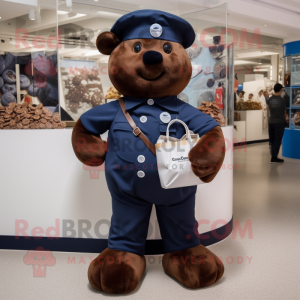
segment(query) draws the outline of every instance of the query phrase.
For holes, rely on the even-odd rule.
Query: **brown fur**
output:
[[[73,129],[72,136],[72,144],[74,152],[76,156],[83,164],[91,166],[98,166],[102,165],[105,159],[106,152],[107,146],[107,142],[102,140],[100,136],[93,135],[86,130],[82,123],[80,118],[76,123]]]
[[[91,285],[98,290],[114,294],[127,294],[134,290],[137,286],[146,268],[146,261],[144,256],[140,256],[135,254],[122,251],[113,250],[106,248],[98,257],[91,262],[88,271],[88,277]]]
[[[96,45],[98,49],[101,53],[106,55],[110,55],[113,50],[120,44],[120,40],[111,32],[107,32],[107,31],[100,34],[99,34],[96,41]]]
[[[217,126],[204,135],[199,141],[192,149],[189,153],[189,159],[192,164],[192,169],[195,175],[201,179],[202,181],[207,183],[212,181],[215,177],[219,171],[221,167],[225,157],[225,142],[221,127]]]
[[[163,46],[166,41],[151,39],[138,39],[121,42],[113,33],[105,32],[98,36],[96,44],[101,53],[110,55],[108,67],[109,76],[113,85],[122,95],[140,98],[152,98],[178,95],[187,85],[191,77],[191,64],[185,49],[179,44],[171,41],[172,53],[166,54],[163,50]],[[145,257],[121,251],[112,250],[107,248],[91,264],[88,271],[89,282],[94,288],[108,293],[125,294],[135,290],[145,270],[146,265]],[[209,285],[220,279],[224,271],[224,267],[213,253],[201,245],[193,248],[163,255],[163,266],[166,273],[175,278],[187,287],[196,288]],[[205,134],[189,154],[193,171],[203,182],[210,182],[216,176],[224,160],[225,148],[222,131],[218,126]],[[79,160],[85,164],[93,159],[102,164],[105,158],[107,144],[99,136],[89,134],[79,119],[73,130],[72,143],[75,153]],[[159,51],[163,57],[163,61],[156,65],[146,65],[143,61],[143,54],[149,50]],[[194,264],[190,261],[173,264],[174,256],[183,256],[184,258],[201,257],[204,263]],[[97,151],[83,151],[78,148],[78,141],[83,139],[86,141],[87,146],[94,144],[95,148],[101,148]],[[138,41],[141,45],[142,52],[134,53],[134,46]],[[120,263],[109,263],[110,259],[118,260],[120,256]],[[129,258],[130,264],[125,261]],[[211,164],[211,167],[205,166]]]
[[[118,91],[125,96],[130,96],[140,98],[151,98],[178,95],[187,85],[191,77],[191,71],[192,69],[190,61],[186,52],[182,45],[175,42],[169,42],[172,47],[172,53],[166,54],[163,50],[163,45],[168,41],[149,39],[135,39],[122,42],[116,46],[116,47],[111,53],[108,66],[108,70],[110,79],[113,84]],[[143,54],[149,50],[157,51],[161,53],[163,57],[163,61],[159,64],[153,65],[145,65],[143,61]],[[111,48],[110,44],[114,44],[115,38],[111,32],[110,35],[106,35],[105,38],[110,40],[107,47],[100,42],[102,38],[98,37],[97,42],[97,46],[100,52],[104,54],[108,53]],[[139,53],[135,53],[133,47],[138,41],[141,45],[142,49]],[[151,79],[155,78],[162,73],[164,73],[159,79],[152,81],[145,80],[144,78]]]
[[[212,284],[218,281],[222,276],[224,272],[224,266],[220,259],[212,252],[203,246],[199,244],[198,246],[185,250],[165,254],[162,261],[163,267],[166,273],[176,279],[184,285],[188,287],[193,289],[207,286]]]

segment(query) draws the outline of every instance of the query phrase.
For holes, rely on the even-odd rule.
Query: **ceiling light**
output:
[[[72,7],[72,0],[66,0],[66,6],[68,7]]]
[[[260,65],[254,66],[254,68],[259,69],[266,68],[270,68],[270,65],[268,64],[264,64]]]
[[[69,18],[75,17],[77,14],[76,12],[69,12],[68,15]]]
[[[1,16],[0,18],[1,20]]]
[[[122,14],[109,12],[101,11],[97,11],[97,15],[100,16],[107,17],[118,18],[124,14]]]
[[[69,12],[68,15],[69,18],[78,17],[86,16],[86,14],[74,13],[76,12],[72,13],[74,12]]]
[[[33,8],[29,10],[29,19],[31,20],[35,20],[35,9]]]
[[[98,35],[103,32],[107,32],[108,30],[108,32],[112,29],[110,28],[106,27],[108,28],[104,28],[100,30],[99,29],[97,35],[98,33]]]
[[[270,1],[256,0],[244,0],[242,1],[251,2],[266,7],[277,10],[278,11],[284,12],[286,13],[295,14],[299,16],[300,14],[300,12],[298,10],[286,8],[287,7],[277,5],[273,3],[270,3]]]
[[[239,53],[235,55],[239,58],[243,58],[258,57],[267,56],[269,55],[278,54],[277,52],[261,51],[253,51],[251,52]]]
[[[267,25],[268,24],[264,24],[265,28]]]
[[[61,15],[68,14],[68,11],[63,11],[59,10],[58,9],[57,14]]]
[[[87,52],[84,54],[84,56],[89,57],[89,56],[104,55],[102,54],[97,50],[91,50]]]
[[[255,69],[252,71],[257,72],[266,72],[270,70],[268,69]]]
[[[234,65],[248,65],[257,64],[257,62],[244,60],[234,60]]]
[[[106,63],[107,64],[109,59],[109,55],[104,55],[106,56],[101,56],[98,61],[101,63]]]
[[[36,13],[36,24],[40,24],[41,21],[41,17],[39,9]]]

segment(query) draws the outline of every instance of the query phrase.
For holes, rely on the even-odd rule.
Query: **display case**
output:
[[[291,56],[287,56],[283,58],[284,65],[283,70],[284,68],[284,79],[283,77],[284,84],[282,84],[286,87],[290,87],[291,79]]]
[[[79,118],[82,113],[96,105],[100,105],[118,99],[121,95],[113,86],[109,78],[108,62],[109,56],[100,54],[95,45],[96,38],[99,33],[110,29],[118,18],[127,12],[122,10],[110,9],[98,6],[96,10],[91,10],[89,6],[73,3],[73,10],[80,10],[82,14],[88,13],[90,18],[83,23],[89,28],[92,39],[85,38],[86,34],[86,29],[70,35],[65,32],[72,32],[69,28],[76,28],[79,24],[66,17],[63,25],[59,25],[59,29],[65,42],[80,40],[80,45],[61,46],[59,51],[60,77],[60,103],[61,119],[71,124]],[[188,85],[178,98],[198,108],[211,116],[222,126],[233,125],[233,78],[234,74],[233,51],[233,45],[226,45],[227,35],[226,31],[227,21],[226,4],[212,9],[181,15],[185,19],[192,24],[197,35],[192,46],[186,50],[192,64],[191,79]],[[98,82],[97,101],[92,101],[93,95],[87,97],[77,101],[72,93],[79,88],[72,83],[74,76],[80,76],[83,70],[88,70],[92,64]],[[59,11],[67,10],[64,3],[59,3]],[[77,66],[77,75],[73,72]],[[59,24],[61,16],[57,15]]]
[[[290,104],[287,109],[286,122],[286,127],[285,132],[282,143],[282,150],[283,156],[287,157],[300,159],[300,152],[298,146],[300,143],[300,41],[295,41],[283,45],[283,49],[285,65],[285,70],[289,70],[290,79],[284,82],[285,84],[285,90],[286,94],[289,98]]]
[[[290,82],[290,86],[285,85],[285,93],[289,98],[290,104],[287,109],[286,120],[286,127],[292,130],[296,129],[300,129],[300,53],[295,55],[290,55],[284,58],[286,62],[290,62]],[[284,82],[287,83],[289,82]]]
[[[82,113],[96,106],[118,99],[121,95],[113,86],[109,78],[108,62],[109,56],[101,55],[94,44],[99,33],[110,29],[117,19],[129,11],[104,7],[97,5],[85,5],[74,2],[71,8],[64,2],[58,1],[56,11],[56,1],[40,0],[37,8],[32,8],[33,15],[25,14],[9,20],[0,20],[0,33],[4,41],[0,45],[0,98],[0,114],[4,114],[10,102],[15,103],[22,107],[42,105],[53,114],[59,114],[64,125],[73,126]],[[191,23],[196,33],[196,38],[193,45],[186,50],[192,64],[191,79],[187,87],[178,97],[213,117],[222,126],[233,125],[233,79],[234,75],[233,50],[233,45],[227,45],[227,9],[225,4],[212,9],[181,15],[185,19]],[[27,129],[29,125],[36,125],[36,129],[58,127],[52,119],[39,118],[45,123],[29,118],[29,124],[22,126],[20,121],[7,126],[4,118],[0,118],[0,128],[21,129],[21,127]],[[15,77],[12,83],[6,74]],[[21,29],[18,24],[23,24]]]
[[[296,54],[298,55],[293,55],[291,59],[292,62],[291,67],[291,79],[290,98],[290,128],[293,129],[300,129],[300,54]]]
[[[1,141],[4,146],[0,148],[1,157],[5,157],[0,168],[0,179],[11,178],[1,191],[5,209],[0,218],[0,246],[9,249],[34,249],[38,246],[54,251],[88,252],[99,253],[107,247],[107,240],[112,212],[111,197],[106,182],[103,164],[100,169],[85,166],[79,162],[73,152],[71,144],[72,127],[64,130],[0,130]],[[108,62],[109,56],[100,54],[95,45],[99,33],[110,29],[118,18],[130,11],[141,9],[140,5],[131,5],[109,2],[103,8],[96,0],[83,3],[72,2],[72,7],[66,7],[66,1],[40,0],[40,17],[34,21],[28,20],[28,10],[25,6],[26,15],[10,21],[14,33],[19,24],[31,33],[29,43],[35,42],[35,46],[18,50],[8,43],[12,49],[0,47],[3,52],[27,52],[31,54],[42,50],[44,54],[57,49],[58,56],[55,65],[57,72],[58,97],[59,103],[58,109],[62,120],[72,126],[81,113],[97,105],[103,105],[122,96],[114,88],[109,78]],[[227,146],[223,167],[211,183],[199,186],[197,190],[195,213],[197,220],[208,220],[199,226],[198,232],[206,237],[201,243],[207,246],[225,239],[232,231],[233,213],[232,208],[233,168],[233,45],[226,45],[227,19],[227,4],[207,10],[186,14],[174,9],[174,3],[165,1],[164,6],[158,8],[180,16],[190,22],[197,33],[197,38],[193,46],[187,51],[194,68],[191,72],[191,81],[188,87],[179,98],[196,107],[206,104],[208,113],[221,122],[220,113],[224,116],[222,129]],[[154,207],[151,215],[146,245],[146,254],[160,254],[163,250],[158,223]],[[44,229],[45,234],[38,239],[15,238],[15,220],[25,220],[29,224],[28,235],[37,224]],[[89,84],[89,96],[83,101],[78,101],[76,94]],[[53,228],[53,223],[57,228],[57,239],[51,239],[51,234],[47,235],[47,228]],[[33,213],[32,207],[38,207],[42,203],[45,214]],[[42,48],[36,49],[37,39],[46,41]],[[1,33],[5,33],[4,16],[4,12],[0,24]],[[218,106],[211,107],[216,95],[220,96]],[[55,40],[59,42],[54,49],[49,49],[49,44]],[[73,231],[66,228],[71,222],[75,226]],[[80,228],[92,225],[84,234]],[[210,97],[204,99],[204,92],[210,92]],[[199,79],[204,81],[204,88],[200,87]],[[106,141],[108,131],[101,136]],[[19,188],[14,188],[17,181]],[[79,85],[79,90],[74,87]]]
[[[110,101],[116,101],[121,95],[114,88],[110,80],[109,75],[108,64],[109,56],[101,54],[96,47],[96,39],[99,34],[104,31],[108,31],[121,16],[129,12],[129,11],[104,7],[97,5],[81,4],[73,2],[72,7],[72,11],[78,13],[76,18],[68,13],[69,9],[64,2],[58,2],[58,31],[61,32],[61,45],[59,51],[59,91],[61,119],[66,122],[69,126],[73,126],[83,113],[96,106],[105,104]]]
[[[0,27],[0,34],[1,38],[0,49],[0,129],[49,129],[64,128],[66,123],[60,123],[59,108],[58,75],[57,70],[58,41],[57,28],[57,17],[56,0],[40,0],[38,6],[28,6],[20,3],[20,11],[14,12],[14,0],[2,6],[10,10],[10,14],[1,14]]]
[[[290,101],[290,105],[288,109],[287,110],[289,116],[288,125],[287,127],[293,130],[294,129],[300,129],[300,85],[298,86],[293,86],[287,89],[287,94],[289,95]]]
[[[183,100],[196,107],[205,113],[210,114],[222,126],[233,125],[233,104],[234,100],[233,87],[234,77],[233,48],[232,44],[227,45],[227,9],[225,5],[206,10],[181,16],[191,23],[195,30],[196,34],[196,38],[194,44],[186,50],[190,58],[192,66],[191,80],[185,89],[178,97]]]

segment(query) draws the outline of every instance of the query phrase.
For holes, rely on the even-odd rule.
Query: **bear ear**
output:
[[[98,49],[100,52],[101,53],[105,55],[110,55],[112,52],[121,42],[115,35],[114,33],[107,31],[105,31],[98,35],[96,42],[96,45]]]

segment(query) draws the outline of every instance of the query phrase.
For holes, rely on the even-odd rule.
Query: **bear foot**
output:
[[[88,278],[91,285],[95,288],[106,293],[117,294],[127,294],[134,290],[137,286],[146,268],[146,262],[145,257],[135,254],[106,248],[103,252],[99,254],[97,258],[92,261],[88,270]]]
[[[181,283],[187,287],[195,289],[198,288],[208,286],[218,281],[222,276],[224,272],[224,266],[220,259],[212,252],[203,246],[199,244],[198,246],[188,249],[165,254],[162,261],[164,270],[167,274],[176,279]]]

